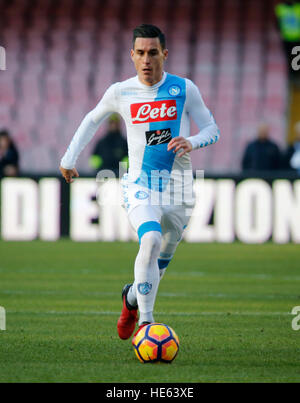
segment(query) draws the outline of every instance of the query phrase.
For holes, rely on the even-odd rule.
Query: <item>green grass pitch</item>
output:
[[[299,245],[276,245],[269,243],[263,245],[225,244],[181,244],[160,285],[155,308],[155,319],[174,328],[180,338],[180,352],[172,364],[142,364],[136,359],[130,340],[124,342],[117,337],[116,324],[121,307],[121,287],[133,279],[133,264],[138,247],[138,243],[75,243],[68,240],[53,243],[37,241],[31,242],[0,242],[0,305],[6,309],[6,331],[0,331],[0,382],[233,382],[300,382],[300,332],[292,329],[292,307],[300,305],[300,265]]]

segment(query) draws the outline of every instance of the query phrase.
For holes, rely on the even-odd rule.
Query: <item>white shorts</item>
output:
[[[143,234],[138,229],[145,228],[149,230],[156,227],[155,223],[160,225],[162,236],[162,242],[160,258],[170,260],[172,257],[178,244],[182,238],[183,232],[187,226],[194,206],[194,199],[189,199],[188,202],[182,201],[177,204],[173,200],[180,200],[171,196],[164,197],[163,192],[159,192],[149,189],[128,181],[128,177],[126,173],[121,180],[124,205],[127,212],[129,220],[132,226],[138,234],[140,239]],[[145,222],[150,224],[145,226],[141,227]],[[153,223],[152,228],[150,223]]]

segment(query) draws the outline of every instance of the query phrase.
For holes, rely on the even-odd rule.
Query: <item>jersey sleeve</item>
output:
[[[68,148],[61,161],[61,166],[66,169],[70,169],[74,168],[77,160],[81,152],[91,140],[101,124],[108,116],[115,112],[118,112],[117,97],[116,92],[118,82],[109,87],[96,107],[85,116],[74,135]]]
[[[189,114],[195,122],[199,130],[198,134],[188,137],[187,140],[189,140],[192,145],[193,149],[205,147],[218,141],[220,136],[220,132],[212,114],[206,106],[201,95],[197,86],[191,81],[187,79],[187,95],[186,104],[187,110]]]

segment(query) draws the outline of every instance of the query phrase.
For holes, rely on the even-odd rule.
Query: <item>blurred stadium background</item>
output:
[[[133,28],[143,22],[157,24],[166,34],[169,56],[166,66],[166,71],[191,78],[198,86],[208,107],[212,111],[221,131],[221,140],[214,146],[192,154],[194,169],[204,169],[206,177],[242,179],[241,160],[247,143],[256,138],[258,125],[263,122],[269,124],[271,137],[282,150],[293,141],[293,128],[300,115],[299,88],[289,81],[285,57],[274,10],[279,1],[274,0],[139,0],[0,0],[0,45],[6,49],[6,70],[0,72],[0,128],[8,128],[20,152],[20,176],[47,176],[58,177],[58,166],[69,142],[84,115],[95,106],[109,85],[114,82],[123,80],[135,74],[129,55]],[[105,132],[104,125],[81,155],[77,167],[82,176],[94,176],[88,160],[95,143]],[[297,179],[298,175],[290,172],[256,173],[256,177],[264,176],[273,179],[277,177]],[[295,196],[294,211],[299,212],[300,199]],[[67,235],[69,222],[64,222],[62,233]]]

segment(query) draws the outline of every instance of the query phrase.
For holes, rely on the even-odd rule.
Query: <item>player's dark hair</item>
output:
[[[134,47],[136,38],[154,38],[158,37],[162,48],[164,50],[166,46],[166,43],[165,36],[159,28],[153,25],[149,24],[141,24],[140,26],[136,27],[133,31],[133,49]]]

